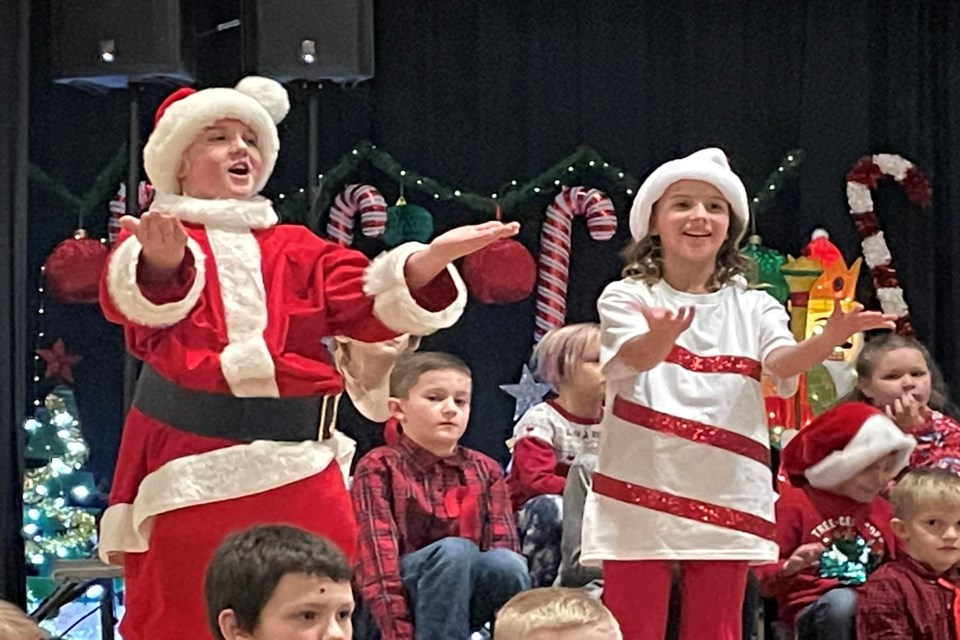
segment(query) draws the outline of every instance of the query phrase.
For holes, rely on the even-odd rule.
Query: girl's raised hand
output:
[[[663,308],[640,306],[639,310],[648,324],[650,334],[660,337],[672,344],[681,333],[691,326],[694,316],[694,307],[682,307],[675,312]]]
[[[833,311],[825,324],[823,333],[833,346],[838,346],[845,343],[855,334],[874,329],[888,329],[892,330],[896,328],[896,315],[873,311],[864,311],[863,305],[855,302],[848,311],[843,311],[839,298],[835,304]]]

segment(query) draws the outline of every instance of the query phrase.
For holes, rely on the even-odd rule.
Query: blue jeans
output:
[[[803,609],[798,615],[796,620],[797,640],[855,640],[855,617],[857,601],[857,592],[850,588],[836,588],[827,592],[814,603]]]
[[[494,613],[516,594],[530,588],[527,561],[523,556],[507,549],[497,549],[481,552],[472,541],[450,536],[400,558],[400,570],[414,624],[416,640],[468,640],[472,631],[476,631],[492,620]],[[354,638],[362,639],[378,638],[379,634],[370,628],[372,621],[364,611],[356,622]]]

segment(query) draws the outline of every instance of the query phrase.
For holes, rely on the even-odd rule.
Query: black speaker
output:
[[[189,10],[183,12],[180,0],[52,0],[52,47],[53,69],[56,82],[87,88],[100,89],[123,88],[130,82],[160,82],[178,85],[193,82],[193,38]]]
[[[374,77],[374,63],[373,0],[244,0],[242,34],[246,69],[285,82],[294,80],[313,81],[331,81],[343,84],[353,84]]]

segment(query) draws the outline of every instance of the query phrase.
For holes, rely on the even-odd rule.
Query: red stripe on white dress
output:
[[[762,369],[761,363],[754,359],[741,356],[701,356],[675,344],[665,361],[682,367],[693,372],[714,373],[730,373],[743,375],[760,381]]]
[[[766,445],[742,435],[722,428],[656,411],[648,407],[636,404],[617,396],[614,402],[612,413],[617,417],[636,426],[648,429],[721,449],[750,459],[765,465],[769,465],[769,450]]]
[[[592,489],[596,494],[622,502],[632,504],[656,511],[757,536],[769,540],[776,540],[776,528],[773,522],[746,512],[693,499],[681,497],[658,490],[621,481],[596,472],[592,480]]]

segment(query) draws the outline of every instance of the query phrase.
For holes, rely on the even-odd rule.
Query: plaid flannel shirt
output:
[[[463,537],[476,543],[481,552],[498,547],[519,552],[517,529],[501,467],[489,457],[459,446],[451,457],[439,458],[402,435],[396,447],[381,447],[370,452],[357,466],[351,490],[359,531],[356,575],[357,589],[380,629],[383,640],[413,640],[413,625],[400,574],[400,558],[446,537]]]
[[[955,608],[957,604],[957,591],[960,587],[960,573],[956,567],[939,576],[929,567],[906,555],[901,555],[897,560],[883,565],[871,575],[864,586],[860,588],[857,607],[857,637],[869,640],[956,640]]]

